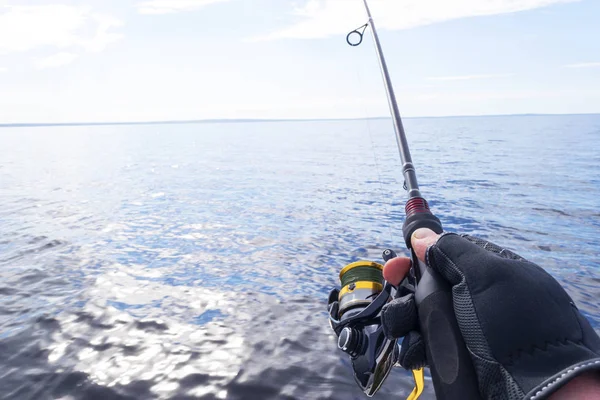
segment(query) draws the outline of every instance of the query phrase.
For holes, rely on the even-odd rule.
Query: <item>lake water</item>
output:
[[[405,197],[397,150],[390,120],[370,120],[115,126],[0,128],[0,399],[364,399],[354,382],[347,358],[338,349],[326,315],[327,295],[343,265],[362,258],[381,262],[381,251],[389,246],[406,255],[401,237]],[[409,119],[404,121],[422,191],[447,230],[483,236],[541,264],[564,285],[596,329],[600,330],[600,115]],[[378,398],[404,398],[412,389],[411,375],[397,367],[385,383]],[[434,398],[430,381],[423,398]]]

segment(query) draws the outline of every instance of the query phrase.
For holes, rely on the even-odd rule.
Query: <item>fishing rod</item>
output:
[[[408,293],[414,293],[418,312],[420,329],[424,342],[436,396],[439,400],[476,399],[480,398],[473,365],[457,323],[453,308],[451,288],[439,275],[418,259],[411,243],[411,236],[418,228],[428,228],[439,234],[443,231],[441,221],[431,212],[427,202],[420,192],[414,167],[391,80],[375,25],[367,0],[363,0],[368,19],[367,23],[348,34],[345,40],[353,47],[361,44],[365,30],[370,27],[385,87],[402,165],[408,199],[405,206],[406,218],[402,226],[403,237],[411,256],[411,273],[397,288],[384,281],[382,275],[383,265],[373,262],[361,261],[347,265],[340,272],[341,290],[333,289],[330,294],[328,304],[331,325],[338,337],[338,347],[351,357],[355,381],[367,396],[372,396],[380,388],[399,356],[397,341],[385,337],[381,326],[380,313],[383,306],[394,297],[400,297]],[[423,370],[414,370],[415,388],[408,399],[417,399],[423,389]],[[383,252],[383,258],[386,262],[397,255],[388,249]],[[358,35],[358,41],[351,40]]]

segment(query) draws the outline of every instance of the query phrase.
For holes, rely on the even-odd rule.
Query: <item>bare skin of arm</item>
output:
[[[564,386],[549,397],[549,400],[600,400],[600,372],[588,372],[574,378]],[[395,285],[399,284],[409,272],[410,268],[410,258],[398,257],[387,262],[383,271],[384,279],[389,282]],[[430,236],[420,240],[413,235],[412,240],[413,249],[420,260],[424,261],[427,248],[431,245],[435,244],[439,236]]]
[[[600,375],[596,372],[589,372],[576,377],[548,398],[551,400],[570,400],[574,399],[585,400],[596,400],[600,399]]]

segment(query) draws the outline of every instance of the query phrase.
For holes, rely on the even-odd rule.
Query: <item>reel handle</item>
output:
[[[425,345],[427,358],[429,364],[436,395],[439,400],[481,399],[474,367],[457,322],[453,306],[451,287],[439,274],[417,258],[416,254],[412,248],[411,237],[414,231],[420,228],[428,228],[441,235],[443,230],[440,220],[431,213],[425,199],[419,198],[411,198],[407,203],[406,207],[407,217],[403,226],[403,235],[407,246],[411,251],[411,260],[416,279],[415,301],[417,306],[420,328]]]

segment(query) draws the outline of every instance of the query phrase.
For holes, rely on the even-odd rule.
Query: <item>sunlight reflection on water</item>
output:
[[[327,294],[343,265],[361,258],[380,260],[382,249],[390,247],[404,254],[400,231],[403,220],[404,195],[397,152],[389,120],[373,120],[368,135],[365,121],[294,122],[279,123],[5,129],[0,132],[0,295],[0,384],[4,389],[0,398],[244,398],[363,399],[353,380],[347,360],[336,348],[325,310]],[[561,281],[596,328],[600,329],[598,262],[600,175],[596,148],[600,148],[600,116],[407,119],[405,123],[423,192],[448,230],[470,233],[495,241],[540,264]],[[382,388],[382,396],[407,396],[412,388],[411,375],[397,368]],[[430,383],[423,398],[433,398]]]

